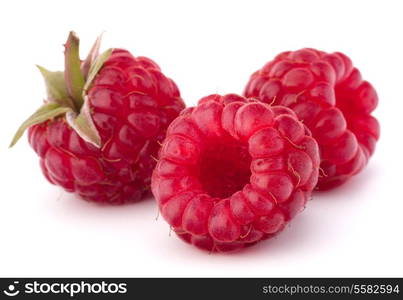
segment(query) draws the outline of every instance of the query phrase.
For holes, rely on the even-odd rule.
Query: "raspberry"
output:
[[[48,97],[41,109],[23,124],[12,144],[22,135],[23,130],[29,127],[29,143],[39,156],[42,170],[46,178],[52,183],[63,187],[66,191],[76,193],[83,199],[100,203],[119,204],[140,200],[150,189],[151,175],[159,147],[159,142],[163,140],[168,125],[184,107],[178,88],[172,80],[164,76],[157,64],[145,57],[134,57],[128,51],[120,49],[109,50],[99,56],[95,55],[100,45],[98,40],[87,59],[81,63],[78,59],[78,39],[72,32],[66,44],[66,72],[52,72],[40,68],[48,87]]]
[[[264,102],[290,107],[312,132],[313,136],[318,142],[321,152],[321,174],[318,182],[317,189],[330,189],[343,183],[362,170],[375,150],[375,145],[379,137],[379,123],[370,113],[377,107],[378,98],[375,90],[369,82],[362,80],[359,70],[353,66],[351,60],[345,55],[339,52],[330,54],[312,49],[302,49],[294,52],[283,52],[252,75],[244,91],[245,97],[255,97]]]
[[[168,127],[167,134],[159,153],[159,160],[152,176],[152,189],[162,215],[180,238],[200,248],[211,251],[229,251],[246,247],[273,236],[282,230],[291,219],[304,208],[305,204],[317,182],[319,166],[319,152],[317,144],[303,124],[297,120],[295,113],[285,107],[273,106],[232,94],[223,96],[211,95],[201,99],[196,107],[186,109]]]

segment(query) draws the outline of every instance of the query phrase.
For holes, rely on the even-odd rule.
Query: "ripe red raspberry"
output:
[[[151,174],[156,163],[153,158],[157,153],[159,147],[158,143],[163,140],[168,125],[184,107],[178,88],[172,80],[164,76],[157,64],[145,57],[134,57],[128,51],[120,49],[111,49],[98,56],[99,42],[98,39],[87,59],[80,63],[78,51],[79,40],[72,32],[65,46],[66,63],[64,72],[51,72],[40,67],[48,89],[48,97],[42,107],[21,126],[12,144],[16,142],[26,128],[29,127],[29,143],[39,156],[42,170],[47,179],[52,183],[60,186],[69,192],[74,192],[86,200],[102,203],[119,204],[140,200],[144,194],[150,190]]]
[[[330,54],[312,49],[303,49],[292,52],[283,52],[252,75],[244,91],[245,97],[255,97],[267,103],[286,106],[294,110],[297,115],[312,132],[313,137],[317,140],[321,151],[321,172],[318,183],[317,189],[328,189],[340,185],[363,169],[375,149],[375,145],[379,137],[379,125],[377,121],[370,113],[377,107],[378,99],[376,92],[370,83],[362,80],[359,70],[353,67],[351,60],[345,55],[341,53]]]
[[[159,153],[159,160],[152,176],[152,191],[158,202],[161,213],[180,238],[198,247],[211,251],[229,251],[252,245],[261,240],[271,237],[283,229],[286,224],[303,208],[317,182],[319,165],[319,155],[317,143],[291,110],[280,106],[274,107],[232,94],[223,96],[211,95],[200,100],[196,107],[186,109],[169,126],[166,137]]]

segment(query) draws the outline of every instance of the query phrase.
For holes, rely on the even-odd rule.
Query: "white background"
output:
[[[0,153],[0,276],[288,276],[403,276],[402,243],[403,213],[402,181],[403,167],[402,155],[403,39],[402,1],[198,1],[71,1],[0,1],[0,84],[1,88]],[[210,254],[198,250],[169,235],[169,227],[161,217],[156,221],[157,209],[153,199],[122,207],[103,207],[84,202],[48,183],[41,174],[37,158],[24,137],[14,149],[6,149],[18,125],[41,104],[45,91],[41,76],[33,64],[39,64],[51,69],[61,69],[63,63],[62,46],[71,28],[80,35],[83,56],[97,35],[105,30],[103,48],[124,47],[134,54],[147,56],[155,60],[167,75],[176,81],[187,104],[192,106],[200,97],[213,93],[242,92],[250,74],[279,52],[308,46],[328,51],[346,52],[378,91],[380,102],[375,114],[380,120],[382,132],[376,152],[365,171],[342,187],[328,193],[316,193],[304,212],[276,239],[261,243],[245,251],[232,254]]]

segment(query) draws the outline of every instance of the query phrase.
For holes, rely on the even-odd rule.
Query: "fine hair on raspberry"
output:
[[[159,153],[159,160],[152,176],[152,191],[157,201],[162,215],[174,231],[181,239],[198,247],[210,251],[230,251],[244,248],[278,234],[294,216],[303,209],[317,182],[320,163],[318,145],[302,122],[298,121],[294,112],[286,107],[270,105],[233,94],[223,96],[215,94],[201,99],[196,107],[185,109],[168,127],[167,134]]]
[[[302,50],[282,52],[259,70],[252,74],[244,92],[245,97],[254,97],[264,102],[290,107],[311,131],[313,136],[319,144],[321,155],[320,177],[316,188],[324,190],[339,186],[361,171],[366,165],[369,159],[374,152],[376,143],[379,138],[380,130],[377,119],[370,114],[378,104],[378,97],[374,88],[369,82],[362,79],[360,71],[354,67],[350,59],[342,53],[338,52],[331,54],[313,49],[307,48]]]

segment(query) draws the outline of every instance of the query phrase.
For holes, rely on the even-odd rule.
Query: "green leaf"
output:
[[[45,122],[45,121],[66,113],[72,111],[71,108],[60,106],[58,103],[50,102],[46,103],[42,106],[24,122],[22,124],[19,128],[14,136],[12,141],[9,147],[14,146],[21,137],[26,129],[31,126]]]
[[[81,71],[81,63],[79,55],[79,40],[74,32],[70,32],[67,41],[65,45],[65,72],[64,72],[66,87],[69,94],[73,99],[75,104],[76,109],[79,110],[83,104],[82,92],[85,82],[84,76]]]
[[[74,105],[71,98],[69,96],[65,84],[64,77],[64,73],[60,71],[53,72],[48,70],[41,66],[37,65],[37,67],[41,73],[44,79],[47,91],[47,100],[60,104],[61,106],[70,107],[74,110]]]
[[[81,68],[81,70],[85,78],[87,79],[90,68],[93,64],[96,59],[99,55],[99,51],[102,38],[102,33],[96,40],[86,58],[82,63]]]
[[[83,97],[85,97],[86,92],[90,87],[93,81],[107,59],[111,56],[113,49],[108,49],[100,55],[97,58],[92,65],[89,71],[88,75],[87,80],[83,89]]]
[[[77,133],[81,138],[99,148],[101,147],[101,139],[99,134],[92,119],[88,101],[89,100],[85,99],[84,104],[81,109],[81,111],[79,115],[72,111],[66,114],[66,118],[68,123]]]

